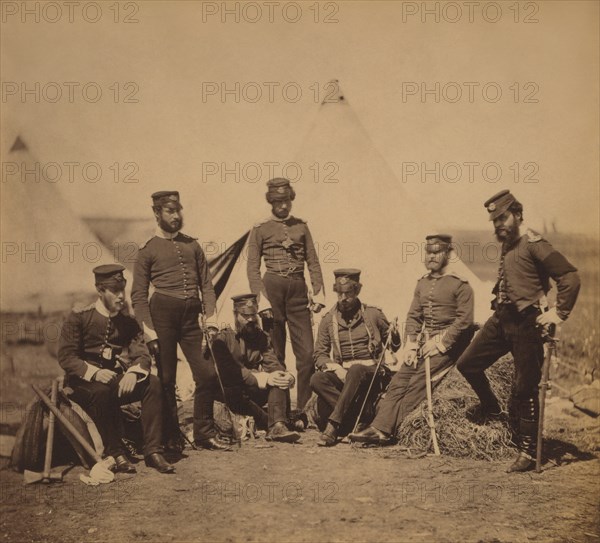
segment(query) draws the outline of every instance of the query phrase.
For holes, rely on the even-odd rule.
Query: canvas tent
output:
[[[68,310],[75,304],[86,303],[95,298],[95,290],[91,270],[97,265],[115,262],[114,255],[92,232],[82,220],[77,217],[57,186],[47,175],[52,175],[52,171],[36,160],[28,148],[26,138],[14,135],[5,141],[7,152],[3,152],[0,227],[2,247],[0,302],[2,312],[19,313],[35,312],[46,313]],[[131,285],[130,275],[127,271],[128,289]]]
[[[362,269],[361,280],[364,286],[361,295],[363,301],[383,308],[389,319],[397,316],[403,321],[409,306],[417,279],[425,273],[423,262],[424,237],[428,234],[446,231],[443,218],[439,214],[440,204],[431,205],[427,202],[413,201],[401,183],[376,149],[345,96],[340,91],[336,99],[322,103],[295,161],[297,165],[293,172],[297,179],[292,183],[297,194],[292,213],[308,222],[318,251],[324,276],[328,308],[336,302],[332,289],[334,268],[354,267]],[[249,291],[246,274],[247,247],[242,253],[218,302],[218,318],[220,323],[232,322],[231,296]],[[452,269],[470,282],[476,293],[476,321],[483,322],[490,313],[491,284],[481,282],[455,254],[452,259]],[[266,202],[264,217],[269,213]]]

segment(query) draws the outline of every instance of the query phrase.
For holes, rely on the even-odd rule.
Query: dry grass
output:
[[[514,453],[514,448],[510,443],[511,436],[506,421],[493,421],[483,425],[474,424],[465,417],[465,410],[478,402],[474,392],[457,370],[453,369],[435,390],[433,397],[433,412],[439,446],[442,454],[454,457],[492,460],[506,458]],[[400,445],[419,451],[432,451],[431,434],[427,421],[427,407],[425,401],[406,417],[400,427],[397,435]],[[513,365],[510,357],[504,357],[486,372],[504,410],[507,410],[506,402],[509,396],[512,381]]]

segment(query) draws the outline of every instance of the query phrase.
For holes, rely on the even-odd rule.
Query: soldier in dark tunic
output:
[[[319,446],[334,446],[340,434],[351,429],[354,421],[349,420],[351,409],[360,391],[366,393],[365,387],[375,372],[377,361],[390,334],[390,349],[395,352],[400,348],[400,335],[395,325],[391,325],[381,309],[361,303],[358,297],[362,286],[360,282],[360,270],[351,268],[334,270],[335,279],[334,290],[338,296],[338,302],[323,318],[320,324],[314,352],[314,358],[317,371],[311,379],[311,386],[318,397],[317,409],[320,418],[328,421],[318,443]],[[384,390],[389,380],[389,373],[384,372],[376,378],[376,385],[370,396],[369,401],[377,390]]]
[[[140,248],[135,264],[132,294],[132,301],[137,318],[143,327],[148,347],[156,359],[165,398],[165,440],[170,451],[180,452],[184,448],[178,422],[176,396],[177,345],[179,344],[190,366],[195,384],[194,411],[194,440],[198,446],[214,450],[227,449],[227,445],[219,440],[214,423],[211,384],[214,378],[214,366],[202,356],[203,333],[201,328],[203,317],[209,319],[215,312],[216,298],[206,257],[198,241],[180,231],[183,225],[182,208],[177,191],[163,191],[152,194],[153,210],[158,224],[157,233]],[[155,289],[149,301],[149,289],[151,285]],[[210,323],[213,327],[216,331],[216,323]]]
[[[251,291],[258,296],[261,316],[274,319],[271,335],[275,351],[281,362],[285,364],[286,322],[289,328],[298,376],[298,387],[297,408],[302,409],[310,397],[310,378],[315,369],[312,361],[313,341],[311,311],[318,312],[325,306],[322,272],[309,228],[305,221],[290,215],[295,193],[287,179],[278,178],[268,181],[267,201],[272,205],[272,216],[255,226],[251,232],[248,244],[249,250],[247,266],[248,281]],[[313,292],[310,300],[304,276],[305,263],[308,268]],[[261,259],[264,259],[266,271],[261,279]]]
[[[506,353],[511,352],[514,358],[515,372],[511,404],[517,423],[516,432],[520,453],[508,471],[527,471],[535,465],[539,408],[538,390],[543,362],[543,327],[553,324],[558,325],[567,319],[575,304],[580,286],[580,281],[576,268],[537,233],[525,227],[523,223],[523,207],[507,189],[495,195],[484,203],[493,224],[496,238],[503,244],[497,282],[494,289],[495,299],[493,303],[494,313],[457,362],[457,367],[478,395],[481,403],[467,415],[475,421],[480,422],[501,415],[501,409],[484,371]],[[550,289],[550,277],[556,282],[557,294],[556,305],[547,311],[546,295]]]
[[[289,390],[295,383],[295,377],[287,371],[274,352],[269,336],[258,326],[258,307],[256,295],[246,294],[233,297],[236,330],[229,328],[220,331],[212,343],[212,349],[219,371],[228,405],[234,412],[254,416],[258,428],[268,429],[267,440],[295,443],[300,437],[299,433],[288,430]],[[220,389],[219,384],[215,382],[215,390]],[[267,413],[262,409],[266,405]]]
[[[144,438],[144,454],[147,465],[163,473],[173,472],[174,468],[162,457],[162,403],[161,386],[157,377],[150,374],[151,360],[139,325],[134,318],[121,312],[125,303],[123,265],[103,265],[93,269],[99,298],[95,304],[72,312],[67,318],[62,328],[59,341],[58,358],[60,364],[66,373],[66,383],[73,391],[70,398],[84,409],[94,421],[102,438],[106,454],[115,458],[117,471],[133,473],[137,470],[128,460],[122,441],[123,435],[122,416],[119,405],[141,401],[141,416]]]
[[[429,271],[418,281],[407,317],[406,324],[407,343],[404,349],[404,364],[393,377],[384,397],[379,404],[377,415],[368,429],[349,435],[350,440],[384,446],[393,442],[398,428],[406,416],[424,400],[426,395],[426,378],[424,357],[430,357],[431,376],[434,386],[446,374],[467,346],[473,335],[474,294],[472,289],[466,280],[453,273],[448,265],[452,240],[451,236],[444,234],[435,234],[426,237],[426,266]]]

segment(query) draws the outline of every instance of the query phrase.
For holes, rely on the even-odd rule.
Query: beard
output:
[[[358,297],[351,302],[341,301],[337,303],[337,307],[340,312],[344,318],[353,316],[360,307],[360,302]]]
[[[511,226],[502,226],[495,229],[495,236],[497,240],[502,243],[508,242],[509,243],[514,240],[517,236],[518,230],[518,225],[513,225]]]
[[[256,336],[259,332],[261,330],[257,322],[248,322],[242,326],[239,325],[237,326],[239,334],[245,337],[250,338]]]
[[[164,231],[172,234],[178,232],[183,226],[183,218],[178,219],[174,219],[170,221],[164,221],[161,217],[158,224],[160,228]]]

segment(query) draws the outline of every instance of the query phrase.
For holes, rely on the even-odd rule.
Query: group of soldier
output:
[[[140,400],[146,464],[162,473],[173,473],[174,467],[167,459],[182,452],[186,444],[178,419],[176,389],[177,349],[180,345],[194,378],[193,446],[214,451],[231,451],[232,439],[220,433],[212,412],[215,401],[223,401],[232,412],[252,416],[268,440],[295,443],[308,425],[305,408],[314,391],[320,433],[318,445],[331,448],[345,435],[350,441],[380,446],[391,444],[403,419],[424,399],[427,383],[436,383],[455,364],[481,401],[465,415],[478,425],[504,416],[484,371],[505,353],[513,353],[515,374],[509,412],[519,453],[508,471],[526,471],[534,465],[539,414],[538,391],[543,360],[543,328],[566,321],[575,303],[580,285],[576,269],[543,238],[523,225],[523,205],[506,189],[484,203],[502,249],[492,315],[474,338],[474,293],[467,280],[451,271],[452,237],[444,233],[426,236],[425,275],[418,280],[406,321],[400,369],[393,374],[382,362],[386,349],[396,353],[402,345],[397,319],[390,323],[381,309],[361,302],[360,269],[336,269],[333,288],[338,302],[322,317],[314,345],[311,312],[318,313],[325,308],[323,276],[307,222],[290,215],[295,193],[288,179],[270,179],[266,196],[272,215],[255,226],[249,235],[247,273],[250,293],[233,297],[234,326],[220,329],[215,319],[216,297],[206,257],[197,240],[182,233],[183,212],[178,191],[156,192],[152,197],[157,227],[155,235],[140,247],[135,265],[131,299],[136,318],[126,313],[124,268],[116,263],[94,268],[98,300],[91,306],[71,312],[63,327],[58,356],[74,399],[95,422],[104,444],[104,453],[115,458],[117,472],[136,472],[124,445],[120,405]],[[296,384],[294,375],[285,367],[286,327],[289,331],[297,370],[297,407],[291,411],[290,391]],[[551,278],[557,283],[556,305],[548,309],[546,300]],[[305,266],[310,274],[311,291],[305,280]],[[151,371],[154,360],[157,376]]]

